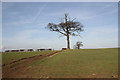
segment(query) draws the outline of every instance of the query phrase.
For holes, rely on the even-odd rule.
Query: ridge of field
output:
[[[2,64],[5,64],[13,61],[18,60],[22,58],[32,57],[33,56],[42,55],[54,52],[56,51],[35,51],[33,52],[6,52],[2,53]]]
[[[28,64],[27,65],[23,63],[24,64],[21,64],[26,66],[21,68],[13,70],[12,72],[13,73],[2,77],[19,78],[117,78],[118,76],[118,48],[111,48],[109,49],[91,49],[69,50],[64,51],[57,54],[52,57],[50,57],[40,60],[35,61]]]

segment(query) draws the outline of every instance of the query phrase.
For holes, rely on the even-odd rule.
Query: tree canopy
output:
[[[48,23],[47,28],[51,31],[57,32],[61,34],[62,34],[62,35],[67,37],[67,48],[70,49],[70,45],[69,38],[71,36],[80,36],[80,32],[83,31],[83,26],[80,22],[76,21],[73,21],[76,19],[72,19],[72,21],[68,16],[68,14],[65,14],[65,16],[64,21],[59,23],[59,24],[52,23]]]

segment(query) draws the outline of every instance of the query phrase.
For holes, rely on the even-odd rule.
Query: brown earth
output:
[[[15,78],[12,76],[19,75],[20,77],[19,73],[15,73],[16,70],[20,70],[30,63],[34,62],[38,60],[44,59],[45,58],[50,57],[60,52],[63,52],[61,51],[56,51],[56,52],[43,55],[39,55],[31,57],[25,58],[20,59],[9,63],[7,64],[3,64],[2,67],[2,77],[5,78],[12,78],[10,77]]]

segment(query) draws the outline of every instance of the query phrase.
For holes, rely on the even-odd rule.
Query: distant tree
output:
[[[77,43],[76,41],[76,46],[75,44],[73,48],[75,49],[79,49],[83,46],[82,42],[78,41]]]
[[[78,41],[76,44],[77,48],[79,49],[81,49],[79,48],[83,46],[82,42]]]
[[[77,49],[77,46],[75,45],[74,44],[73,49]]]
[[[59,24],[52,23],[48,23],[47,28],[51,31],[57,32],[63,35],[63,36],[67,37],[67,48],[70,49],[70,41],[69,40],[70,36],[80,36],[80,32],[83,31],[83,26],[80,22],[74,21],[76,19],[72,19],[72,20],[69,18],[67,12],[65,15],[64,21],[59,23]]]

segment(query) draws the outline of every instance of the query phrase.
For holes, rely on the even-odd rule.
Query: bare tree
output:
[[[77,46],[75,45],[74,44],[73,49],[77,49]]]
[[[48,23],[47,28],[51,31],[57,32],[61,34],[66,37],[67,37],[67,48],[70,49],[70,41],[69,40],[70,36],[80,36],[80,32],[83,31],[83,26],[80,22],[74,21],[76,19],[72,19],[72,20],[69,18],[67,12],[65,15],[64,21],[58,24],[52,23]]]
[[[83,46],[82,42],[78,41],[76,44],[77,49],[81,49],[79,48]]]

